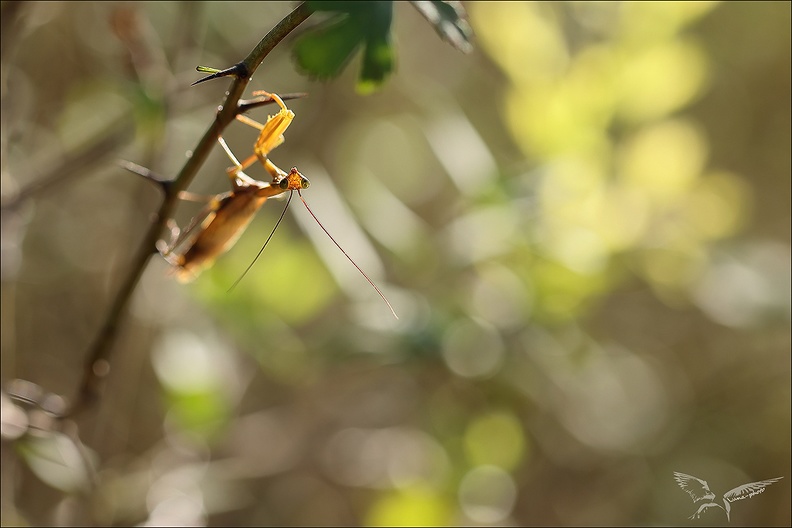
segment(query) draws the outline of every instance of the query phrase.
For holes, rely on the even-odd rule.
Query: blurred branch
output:
[[[438,35],[459,50],[465,53],[471,52],[473,48],[471,41],[473,34],[472,29],[467,21],[465,11],[459,1],[421,1],[411,0],[411,2],[421,15],[425,17],[428,22],[433,25]]]
[[[71,416],[85,409],[97,399],[102,379],[109,373],[111,352],[122,320],[122,316],[150,258],[155,252],[155,244],[177,204],[179,193],[187,188],[207,158],[220,134],[235,118],[242,111],[251,107],[249,101],[245,107],[240,105],[240,99],[255,71],[267,55],[292,31],[310,16],[311,12],[304,2],[279,22],[257,45],[242,62],[246,75],[235,77],[214,120],[199,141],[192,154],[168,188],[162,203],[132,262],[131,268],[109,308],[105,319],[94,341],[90,347],[84,367],[83,377],[74,404],[65,415]]]
[[[19,26],[17,22],[22,12],[25,2],[15,0],[3,2],[0,8],[0,56],[4,62],[7,58],[7,54],[9,50],[9,44],[14,41]]]
[[[67,153],[64,158],[44,171],[44,176],[22,189],[3,203],[2,208],[15,208],[28,199],[36,195],[42,194],[70,181],[75,177],[85,175],[92,167],[97,165],[120,146],[126,143],[133,135],[134,127],[130,120],[130,115],[126,114],[111,124],[105,129],[96,135],[91,141],[72,152]]]

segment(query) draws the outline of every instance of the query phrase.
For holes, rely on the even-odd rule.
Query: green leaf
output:
[[[357,91],[362,94],[369,94],[379,88],[386,78],[392,71],[394,62],[393,49],[389,41],[369,41],[364,49],[363,60],[360,77],[357,86]]]
[[[293,53],[298,66],[307,75],[321,79],[328,79],[338,76],[347,64],[359,47],[363,47],[363,57],[358,86],[358,92],[369,93],[379,87],[394,67],[394,53],[392,49],[390,34],[393,6],[391,1],[349,2],[333,2],[309,2],[307,6],[314,11],[337,12],[338,16],[333,17],[305,33],[296,41]]]
[[[471,38],[473,34],[472,29],[467,21],[465,12],[460,2],[450,1],[430,0],[432,1],[412,1],[413,6],[432,24],[439,35],[460,51],[467,53],[472,50]]]
[[[356,29],[357,21],[349,16],[342,15],[332,19],[326,24],[311,32],[306,32],[296,41],[293,51],[295,59],[299,67],[309,75],[321,79],[327,79],[337,77],[352,57],[354,52],[363,41],[363,35]]]

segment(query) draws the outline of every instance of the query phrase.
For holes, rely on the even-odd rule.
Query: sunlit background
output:
[[[2,525],[63,525],[667,525],[726,524],[724,511],[712,508],[699,522],[686,519],[700,507],[673,481],[674,470],[705,479],[717,497],[744,483],[784,476],[757,496],[732,504],[731,525],[790,525],[790,3],[465,2],[475,37],[473,53],[463,54],[443,41],[409,3],[395,3],[396,73],[372,96],[356,94],[357,58],[337,80],[323,84],[301,76],[290,59],[291,35],[259,67],[249,89],[310,94],[289,104],[297,117],[272,158],[281,167],[297,166],[313,183],[303,194],[326,228],[382,289],[400,316],[398,321],[297,200],[260,260],[233,292],[226,291],[255,256],[285,203],[268,202],[237,245],[190,286],[174,281],[163,258],[152,258],[120,331],[100,406],[60,428],[37,409],[3,395]],[[223,79],[192,87],[197,64],[223,68],[238,62],[294,5],[285,2],[9,3],[2,4],[2,374],[5,389],[49,400],[74,397],[86,354],[162,197],[154,185],[116,166],[124,158],[173,178],[212,121],[230,81]],[[217,147],[189,190],[203,194],[226,192],[228,159]],[[250,154],[257,131],[236,122],[224,134],[239,158]],[[185,226],[201,206],[184,202],[175,220]],[[266,106],[249,114],[262,122],[272,109]],[[261,166],[247,173],[265,180]]]

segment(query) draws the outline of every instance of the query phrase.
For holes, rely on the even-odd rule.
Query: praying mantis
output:
[[[250,269],[263,251],[283,218],[295,190],[308,211],[327,235],[377,292],[397,319],[395,311],[383,293],[344,250],[321,223],[305,201],[300,191],[309,187],[311,183],[294,166],[287,174],[269,159],[269,153],[284,142],[284,133],[296,116],[277,94],[260,91],[253,94],[269,96],[279,105],[280,111],[270,116],[264,125],[241,114],[236,115],[237,120],[259,130],[259,135],[253,147],[253,154],[240,163],[222,137],[218,137],[219,143],[234,165],[226,170],[233,190],[212,197],[202,211],[198,213],[183,231],[174,225],[171,226],[171,240],[169,244],[161,239],[157,245],[158,251],[172,267],[178,279],[182,282],[192,281],[217,258],[232,248],[268,198],[290,191],[289,199],[278,221],[256,257],[230,289],[234,288]],[[256,180],[243,173],[245,169],[257,162],[258,160],[273,179],[270,183]],[[192,232],[197,229],[197,233],[187,242]]]

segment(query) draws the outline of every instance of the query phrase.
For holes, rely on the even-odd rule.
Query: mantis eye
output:
[[[289,182],[288,178],[283,178],[278,184],[281,189],[286,190],[289,188]]]
[[[302,189],[306,189],[310,187],[310,181],[306,178],[303,177],[301,180],[301,185]]]

